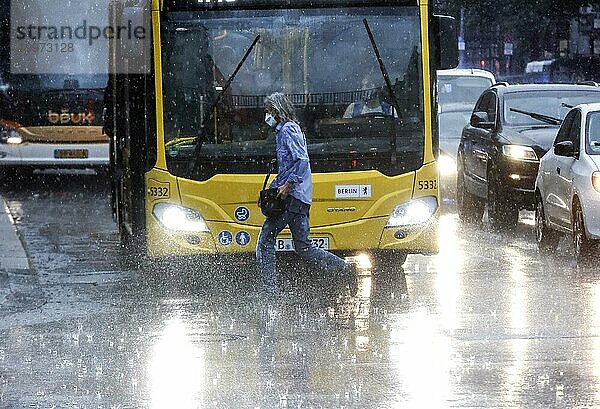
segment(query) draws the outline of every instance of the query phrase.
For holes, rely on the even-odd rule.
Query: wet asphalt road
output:
[[[335,281],[299,275],[292,268],[282,281],[283,293],[274,299],[256,290],[256,281],[246,267],[212,278],[202,271],[188,272],[187,279],[129,270],[121,260],[116,229],[111,219],[106,179],[92,175],[37,175],[14,184],[3,183],[1,187],[31,260],[32,271],[10,276],[14,293],[0,304],[0,408],[383,408],[514,407],[551,408],[600,407],[600,273],[596,268],[578,269],[571,261],[569,241],[562,241],[558,253],[544,260],[535,251],[531,214],[525,212],[515,234],[493,232],[485,226],[463,226],[450,208],[441,219],[442,249],[436,257],[409,256],[404,270],[391,280],[367,273],[360,277],[358,295],[354,299]]]

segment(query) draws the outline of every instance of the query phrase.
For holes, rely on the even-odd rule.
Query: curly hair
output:
[[[295,109],[291,101],[283,93],[279,92],[275,92],[265,98],[265,106],[270,108],[276,111],[283,122],[292,121],[297,123],[298,121],[296,116]]]

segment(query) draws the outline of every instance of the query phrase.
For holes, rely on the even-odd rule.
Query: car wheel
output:
[[[578,265],[584,265],[589,261],[593,250],[593,243],[586,235],[582,208],[578,202],[575,202],[573,212],[572,222],[573,224],[572,228],[573,236],[574,254]]]
[[[476,223],[481,221],[484,210],[484,203],[474,195],[467,191],[464,181],[464,170],[461,165],[459,167],[457,177],[456,197],[459,219],[465,222]]]
[[[513,228],[517,225],[519,212],[517,206],[511,203],[504,192],[501,186],[498,174],[494,171],[490,171],[488,174],[488,194],[487,201],[488,219],[493,229],[501,230]]]
[[[543,205],[541,198],[536,195],[535,224],[536,237],[539,253],[548,253],[556,250],[560,237],[557,232],[547,227]]]

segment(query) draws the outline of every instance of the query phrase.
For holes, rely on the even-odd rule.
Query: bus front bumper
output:
[[[394,250],[412,254],[436,254],[439,248],[438,241],[438,212],[426,223],[421,225],[386,228],[388,217],[374,218],[331,226],[311,228],[310,237],[317,244],[330,251],[348,254],[372,250]],[[155,257],[240,254],[254,252],[260,231],[260,226],[251,226],[234,223],[216,222],[208,222],[210,232],[193,233],[173,232],[165,229],[152,217],[148,226],[148,256]],[[278,237],[277,250],[292,250],[292,248],[281,243],[291,243],[291,232],[286,228]]]
[[[0,166],[21,167],[21,166],[44,167],[95,167],[108,166],[109,162],[109,147],[108,143],[75,143],[61,144],[39,143],[24,142],[19,144],[0,144]]]

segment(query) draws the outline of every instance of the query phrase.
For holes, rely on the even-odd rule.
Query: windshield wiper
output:
[[[394,91],[387,71],[381,56],[376,42],[367,20],[368,19],[362,19],[370,41],[373,48],[383,77],[390,96],[392,100],[393,110],[395,110],[399,118],[400,117],[399,104]],[[392,131],[392,135],[390,139],[391,159],[392,164],[396,164],[396,121],[393,121]],[[392,111],[392,119],[394,113]]]
[[[211,138],[206,133],[207,124],[212,120],[214,111],[227,91],[234,79],[260,38],[260,35],[257,35],[250,46],[247,50],[242,58],[237,65],[234,71],[228,79],[215,100],[209,108],[208,113],[203,119],[200,128],[200,135],[196,140],[195,158],[193,167],[192,168],[190,176],[197,172],[200,162],[200,152],[204,142],[210,142]]]
[[[561,119],[539,113],[531,112],[526,111],[514,108],[509,108],[510,111],[519,113],[530,116],[532,118],[553,125],[559,125],[563,122],[562,121]]]

